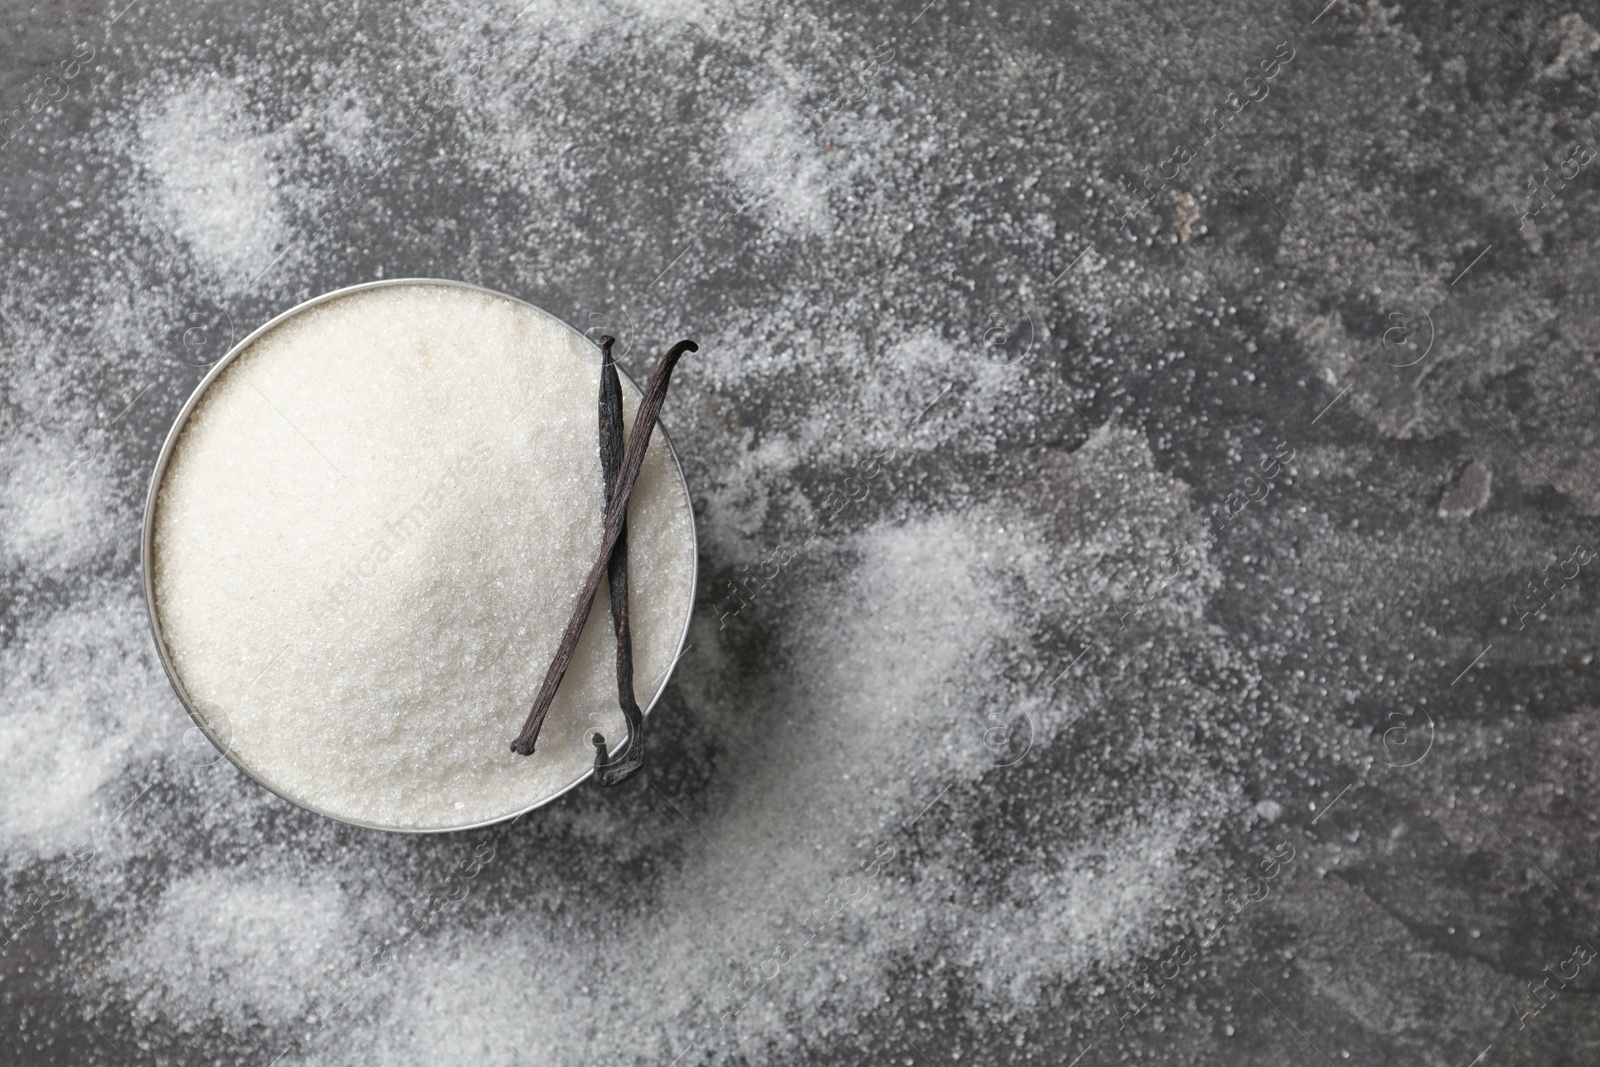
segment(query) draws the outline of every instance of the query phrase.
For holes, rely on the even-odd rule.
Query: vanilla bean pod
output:
[[[649,440],[659,416],[672,370],[683,353],[697,351],[698,345],[686,339],[674,345],[661,359],[649,380],[640,401],[619,472],[617,486],[606,513],[603,536],[597,557],[579,592],[573,613],[521,732],[511,745],[512,750],[523,755],[531,755],[554,695],[568,667],[586,621],[601,578],[608,572],[611,555],[623,530],[628,502],[642,466]]]
[[[605,786],[619,784],[643,767],[643,714],[637,703],[633,683],[633,664],[629,607],[629,569],[626,518],[624,513],[622,529],[608,563],[609,600],[616,642],[616,668],[619,704],[626,721],[627,734],[615,757],[608,758],[603,737],[597,734],[594,770],[596,781]],[[600,340],[602,355],[599,394],[599,451],[602,469],[605,499],[608,505],[615,494],[624,448],[622,395],[617,368],[611,354],[614,338],[604,335]]]

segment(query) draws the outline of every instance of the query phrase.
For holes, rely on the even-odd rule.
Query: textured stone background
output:
[[[1600,1050],[1598,902],[1594,746],[1596,437],[1600,15],[1593,6],[1317,2],[773,5],[733,0],[331,6],[115,2],[6,8],[0,170],[4,579],[0,579],[1,1061],[8,1063],[1130,1062],[1589,1063]],[[701,602],[690,651],[654,717],[649,773],[610,794],[587,787],[512,826],[458,837],[407,839],[340,828],[274,800],[195,740],[148,647],[136,559],[145,478],[175,409],[230,341],[294,302],[347,283],[408,275],[464,278],[621,336],[633,371],[680,334],[702,341],[667,411],[701,511]]]

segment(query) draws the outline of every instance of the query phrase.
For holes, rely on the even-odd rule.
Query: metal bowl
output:
[[[284,793],[264,781],[234,753],[228,741],[198,709],[180,677],[163,634],[153,587],[153,538],[156,500],[171,456],[187,420],[210,385],[265,333],[311,308],[356,292],[391,286],[444,286],[474,291],[517,303],[558,321],[581,335],[572,325],[533,304],[495,290],[463,282],[428,278],[402,278],[369,282],[337,289],[307,300],[270,319],[236,344],[210,368],[178,413],[158,455],[147,493],[141,541],[141,566],[146,607],[154,643],[169,681],[194,723],[216,749],[257,784],[292,804],[340,822],[370,829],[419,834],[444,833],[476,829],[516,819],[563,796],[593,775],[592,766],[566,785],[522,809],[490,819],[448,827],[422,828],[384,825],[348,818],[322,809],[313,803]],[[691,619],[698,575],[698,545],[692,506],[689,511],[691,552],[690,593],[679,638],[659,687],[642,709],[647,716],[658,701],[684,651]],[[656,429],[687,498],[688,488],[680,460],[662,423]],[[622,377],[637,388],[637,384],[623,372]]]

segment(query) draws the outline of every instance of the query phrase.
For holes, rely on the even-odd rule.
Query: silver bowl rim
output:
[[[299,303],[263,323],[236,344],[210,367],[178,412],[158,454],[147,492],[142,530],[140,559],[145,603],[152,636],[166,676],[190,718],[217,750],[257,785],[293,805],[341,823],[373,830],[412,834],[459,833],[513,821],[566,795],[594,775],[592,765],[566,786],[520,810],[458,826],[420,828],[373,823],[336,814],[282,792],[265,781],[233,752],[229,743],[219,738],[195,707],[172,660],[157,613],[153,583],[153,550],[155,509],[161,485],[177,441],[200,398],[225,369],[267,332],[309,309],[357,292],[396,286],[442,286],[478,292],[514,302],[562,324],[587,339],[587,335],[571,323],[526,300],[484,286],[448,279],[410,277],[377,280],[334,289]],[[689,488],[681,462],[663,423],[658,423],[655,431],[666,446],[668,458],[677,475],[689,507],[691,561],[688,605],[673,657],[643,713],[648,716],[665,690],[684,651],[693,617],[698,578],[698,535]],[[635,389],[639,388],[619,365],[618,371]]]

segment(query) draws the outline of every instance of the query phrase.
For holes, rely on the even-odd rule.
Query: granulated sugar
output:
[[[243,1025],[304,1010],[312,999],[313,981],[325,981],[348,948],[349,922],[341,892],[329,879],[305,881],[276,874],[255,874],[253,878],[221,870],[202,872],[177,881],[163,894],[142,937],[111,958],[109,972],[127,983],[135,997],[163,1007],[180,1030],[192,1030],[239,1002],[247,1004],[256,1018],[239,1018]]]
[[[508,749],[549,663],[600,538],[602,500],[596,424],[599,353],[569,326],[512,300],[452,286],[402,285],[342,297],[294,317],[259,340],[213,382],[185,425],[162,484],[155,518],[154,577],[157,612],[176,667],[194,703],[242,762],[277,791],[341,818],[422,829],[467,825],[523,809],[573,783],[592,761],[591,730],[621,741],[610,623],[603,591],[531,759]],[[631,613],[640,704],[654,699],[676,652],[690,605],[694,559],[689,502],[661,435],[654,438],[630,507]]]
[[[264,270],[280,252],[288,237],[272,165],[286,138],[252,130],[244,100],[234,84],[215,78],[178,92],[143,116],[135,156],[154,179],[155,199],[147,208],[188,244],[197,259],[228,280],[239,284]]]
[[[62,440],[22,443],[18,451],[24,453],[0,483],[0,521],[4,521],[6,533],[0,536],[0,558],[26,561],[47,572],[66,570],[84,564],[106,545],[112,531],[95,520],[95,501],[104,494],[104,462],[87,442],[79,441],[72,449]]]
[[[9,847],[29,846],[43,855],[57,854],[89,842],[104,850],[112,841],[108,825],[153,778],[148,762],[172,741],[176,727],[154,655],[150,650],[142,609],[131,595],[94,588],[79,602],[58,610],[42,610],[0,654],[0,767],[0,808],[7,814],[0,826],[0,842]],[[63,708],[81,709],[80,716],[62,716]]]

